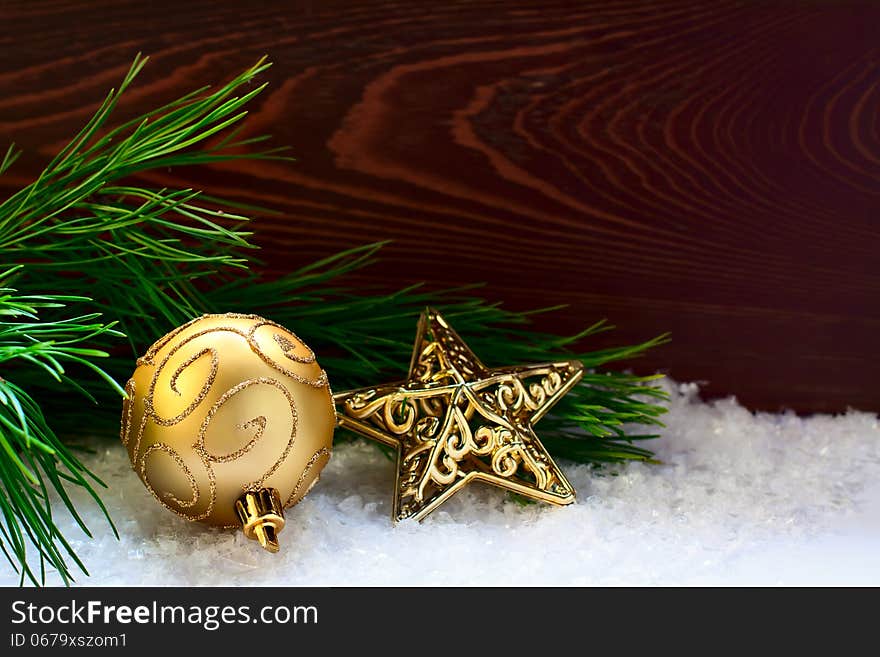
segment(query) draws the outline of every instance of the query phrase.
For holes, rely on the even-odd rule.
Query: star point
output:
[[[421,315],[407,379],[396,383],[344,392],[335,396],[339,425],[398,450],[393,516],[394,520],[422,519],[471,481],[482,481],[542,501],[560,505],[574,502],[575,492],[532,428],[582,376],[582,364],[576,360],[505,368],[486,368],[438,311],[429,308]]]

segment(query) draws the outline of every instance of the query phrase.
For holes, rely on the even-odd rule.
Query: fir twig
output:
[[[666,338],[633,346],[583,353],[575,347],[610,327],[600,322],[571,337],[538,333],[530,325],[532,313],[515,313],[475,296],[473,287],[432,292],[416,284],[392,293],[349,287],[344,276],[375,261],[382,244],[363,246],[314,262],[273,281],[248,271],[254,248],[246,223],[248,208],[187,189],[153,189],[125,182],[133,174],[154,169],[211,163],[235,158],[288,159],[277,149],[242,151],[265,138],[238,139],[238,126],[264,85],[250,85],[270,64],[262,60],[215,91],[206,87],[110,130],[106,127],[113,110],[147,60],[138,55],[118,90],[111,91],[87,125],[49,164],[37,180],[0,204],[0,254],[3,262],[26,263],[27,272],[6,272],[21,292],[5,289],[0,294],[0,372],[17,383],[0,378],[0,509],[3,513],[1,547],[25,580],[42,581],[46,562],[69,581],[68,558],[84,570],[54,522],[48,493],[53,490],[78,519],[61,481],[84,487],[101,504],[89,480],[97,481],[55,436],[82,425],[84,409],[68,392],[75,389],[98,401],[101,413],[89,412],[90,425],[111,434],[118,425],[118,383],[130,375],[134,357],[165,332],[202,312],[255,312],[291,327],[317,351],[337,390],[399,377],[408,361],[418,315],[427,304],[441,308],[487,364],[505,365],[577,357],[589,368],[583,382],[541,423],[541,434],[553,454],[588,463],[652,458],[641,442],[653,436],[628,433],[629,425],[660,425],[663,392],[651,384],[655,377],[639,377],[603,369],[610,363],[637,356]],[[26,544],[31,543],[40,554],[40,575],[32,571]],[[11,145],[0,163],[0,174],[13,164],[19,154]],[[125,332],[132,350],[122,355],[117,340]],[[82,295],[42,295],[47,290],[79,291]],[[71,317],[69,303],[87,310]],[[109,385],[91,385],[96,376]],[[103,324],[99,312],[115,321]]]
[[[61,442],[50,427],[39,405],[25,390],[6,378],[0,377],[0,507],[4,519],[0,524],[0,548],[21,577],[35,583],[41,582],[47,561],[66,583],[73,578],[65,560],[70,557],[85,573],[85,568],[54,523],[49,488],[54,489],[84,532],[91,535],[67,495],[62,480],[86,490],[100,507],[104,508],[92,484],[104,484],[83,466]],[[49,378],[74,390],[83,389],[65,374],[65,365],[72,363],[87,367],[118,389],[114,380],[93,363],[93,359],[107,357],[106,352],[81,346],[101,336],[121,336],[111,324],[102,323],[97,312],[46,322],[41,322],[38,313],[44,309],[66,310],[69,303],[85,303],[90,299],[66,295],[30,296],[19,295],[7,284],[19,267],[0,273],[0,371],[20,372],[22,367],[34,375]],[[29,564],[28,543],[35,548],[39,557],[41,575],[39,581]]]
[[[134,346],[151,342],[166,326],[178,324],[199,312],[197,279],[230,267],[246,268],[250,233],[242,227],[248,218],[201,201],[199,191],[152,189],[116,183],[138,172],[233,159],[284,159],[279,149],[240,153],[236,150],[255,141],[226,138],[207,146],[207,141],[239,123],[248,113],[242,108],[263,90],[264,84],[239,92],[271,65],[262,60],[217,90],[206,87],[110,130],[104,129],[112,112],[148,59],[138,55],[117,91],[112,89],[91,120],[49,164],[38,179],[0,204],[0,251],[7,262],[27,263],[30,275],[22,285],[27,291],[70,287],[72,275],[77,277],[76,286],[87,290],[100,309],[113,315]],[[7,167],[15,159],[10,150],[2,165]]]

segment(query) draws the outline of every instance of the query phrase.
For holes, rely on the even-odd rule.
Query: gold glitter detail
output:
[[[328,379],[326,372],[322,369],[317,379],[311,380],[304,377],[286,368],[271,358],[262,350],[254,337],[254,332],[259,326],[266,325],[273,326],[291,334],[311,352],[311,358],[308,360],[298,360],[285,353],[286,357],[296,362],[307,363],[315,362],[314,353],[293,333],[282,327],[267,320],[263,320],[265,324],[260,324],[250,329],[246,337],[254,353],[269,366],[287,376],[301,383],[317,388],[321,388],[327,385]]]
[[[284,394],[290,405],[292,420],[292,428],[290,438],[281,456],[269,470],[253,485],[258,488],[263,487],[265,481],[278,469],[289,454],[294,444],[296,435],[298,420],[296,405],[292,396],[285,386],[276,381],[274,383]]]
[[[263,434],[268,421],[265,416],[258,416],[242,424],[237,425],[236,428],[243,430],[256,426],[257,430],[251,440],[244,446],[239,449],[224,456],[217,456],[209,453],[205,449],[205,454],[210,461],[218,463],[223,463],[232,461],[242,456],[246,453],[259,441]]]
[[[149,397],[144,399],[144,409],[138,429],[134,448],[131,454],[132,461],[135,462],[138,458],[144,432],[151,410],[151,406],[148,406]]]
[[[196,317],[177,327],[155,342],[147,351],[144,356],[137,359],[136,364],[139,366],[143,364],[153,364],[153,360],[158,352],[169,342],[175,337],[192,325],[206,319],[221,319],[219,318],[262,320],[260,316],[252,314],[230,313],[223,314],[206,314]]]
[[[262,319],[259,323],[255,324],[248,332],[248,338],[253,348],[256,343],[255,334],[257,330],[263,326],[270,326],[280,330],[282,334],[274,334],[273,337],[281,349],[285,352],[285,356],[294,362],[305,364],[316,363],[316,358],[314,352],[309,346],[294,333],[288,329],[270,320]],[[305,356],[299,356],[288,354],[287,351],[296,348],[298,345],[303,348],[309,353]],[[299,345],[295,344],[283,334],[283,333],[291,335]]]
[[[209,481],[209,491],[210,497],[207,509],[201,514],[192,518],[194,520],[201,520],[210,516],[213,511],[216,500],[216,492],[217,488],[216,481],[216,476],[213,469],[207,460],[204,453],[197,451],[206,469]]]
[[[135,382],[132,377],[126,384],[124,390],[126,395],[123,401],[123,410],[120,431],[120,437],[122,444],[127,446],[130,436],[131,425],[133,406],[133,399],[135,392]]]
[[[261,348],[253,337],[253,332],[256,327],[251,327],[247,332],[231,326],[218,326],[195,333],[185,339],[170,353],[159,367],[178,349],[195,338],[215,332],[230,332],[245,338],[254,353],[269,366],[300,383],[316,388],[320,388],[327,384],[327,373],[322,369],[317,379],[312,380],[285,368],[268,356]],[[263,319],[255,315],[239,315],[231,314],[221,315],[215,317],[258,320],[261,322],[256,326],[269,325],[274,326],[291,334],[300,342],[299,338],[279,325]],[[311,360],[303,363],[315,362],[313,352],[306,346],[312,354]],[[214,318],[213,314],[205,317]]]
[[[191,414],[205,398],[212,387],[218,371],[219,361],[216,351],[212,348],[208,347],[187,359],[172,375],[170,386],[173,392],[180,395],[176,387],[177,380],[183,370],[207,353],[211,353],[211,369],[207,379],[202,388],[187,408],[176,416],[167,419],[160,417],[153,406],[152,401],[158,380],[169,359],[185,345],[211,331],[205,331],[191,335],[174,347],[158,366],[151,381],[147,395],[149,402],[149,410],[154,421],[163,426],[171,426],[180,422]]]
[[[170,332],[155,342],[142,357],[137,360],[137,365],[148,364],[152,364],[156,355],[165,345],[182,332],[193,324],[199,321],[203,317],[197,317],[183,324]]]
[[[135,438],[132,424],[137,410],[132,402],[136,391],[133,377],[127,385],[128,404],[123,410],[122,440],[130,449],[131,462],[140,466],[136,470],[152,495],[164,506],[176,514],[189,520],[204,520],[214,515],[223,479],[218,480],[213,464],[236,461],[268,438],[266,430],[273,416],[259,415],[235,426],[239,429],[256,428],[255,434],[245,445],[226,455],[209,454],[205,444],[208,429],[222,405],[238,392],[251,385],[261,384],[274,386],[284,394],[291,412],[292,428],[283,452],[259,479],[243,486],[242,491],[265,487],[265,482],[277,472],[293,453],[299,423],[296,404],[290,383],[270,375],[245,381],[228,390],[212,404],[200,426],[196,441],[191,447],[203,470],[199,473],[194,459],[190,468],[179,453],[165,442],[149,443],[163,436],[160,427],[170,427],[178,424],[195,413],[214,390],[224,365],[226,352],[216,346],[207,346],[189,357],[177,367],[168,380],[164,379],[171,359],[194,340],[216,332],[227,332],[243,338],[250,351],[273,370],[298,383],[314,388],[325,388],[331,416],[336,413],[325,370],[315,367],[320,372],[315,379],[290,371],[260,346],[273,339],[288,360],[294,363],[311,364],[316,363],[314,352],[294,334],[284,327],[256,315],[228,313],[198,317],[177,328],[156,342],[138,362],[138,366],[147,365],[153,370],[143,397],[143,409]],[[179,378],[209,351],[211,358],[211,369],[199,392],[190,405],[175,417],[165,418],[159,416],[155,403],[157,394],[161,399],[168,389],[179,397],[183,394],[189,395],[187,387],[179,388]],[[161,451],[169,455],[187,478],[193,493],[192,501],[182,501],[170,493],[163,493],[163,499],[146,478],[153,467],[146,462],[153,451]],[[312,455],[287,501],[288,507],[297,495],[303,495],[306,479],[331,452],[328,446]],[[195,324],[205,319],[220,320],[219,325],[200,330]],[[254,324],[239,326],[222,325],[223,318],[231,320],[251,320]],[[269,330],[258,340],[255,332],[264,326],[272,326],[276,331]],[[209,491],[201,488],[199,482],[207,475]],[[207,500],[207,508],[198,515],[192,507],[202,506]],[[288,353],[298,349],[306,350],[304,356]],[[138,389],[146,385],[138,381]]]
[[[296,349],[298,345],[297,345],[292,342],[284,335],[276,333],[273,337],[275,341],[284,353],[287,358],[295,362],[302,363],[314,363],[315,359],[314,354],[304,343],[300,342],[299,346],[305,347],[309,351],[310,355],[302,356],[298,356],[289,352]]]
[[[192,446],[204,459],[210,471],[210,466],[206,461],[225,462],[234,460],[253,447],[257,437],[238,451],[226,456],[215,457],[208,452],[205,446],[206,434],[209,425],[220,408],[230,398],[244,389],[257,384],[271,385],[280,391],[287,399],[291,412],[292,424],[291,435],[281,455],[268,471],[263,474],[260,479],[248,485],[245,490],[262,487],[265,480],[275,472],[287,457],[294,444],[298,419],[295,401],[286,387],[279,381],[266,377],[260,377],[253,379],[248,379],[227,390],[214,404],[208,412],[199,430],[197,441]],[[261,430],[258,437],[262,436],[263,432]]]
[[[329,460],[331,452],[330,448],[324,447],[319,450],[312,455],[306,465],[293,490],[284,503],[284,508],[289,508],[311,470],[320,458],[325,457]],[[317,477],[312,484],[313,486],[317,481]]]
[[[146,450],[140,462],[140,474],[142,480],[150,492],[165,506],[179,515],[187,518],[191,518],[191,516],[169,506],[166,501],[159,496],[150,483],[146,473],[146,461],[150,454],[155,451],[160,451],[169,455],[177,464],[185,474],[189,482],[192,493],[192,499],[189,501],[184,501],[179,499],[171,493],[166,493],[165,497],[170,499],[181,507],[186,508],[194,506],[198,502],[199,496],[198,486],[194,476],[181,457],[173,448],[166,444],[160,442],[153,445]]]
[[[194,363],[204,355],[208,353],[212,353],[212,364],[216,367],[218,358],[215,351],[210,348],[205,348],[191,356],[179,366],[172,375],[169,384],[172,391],[180,395],[180,392],[177,387],[177,383],[180,376],[185,369]]]

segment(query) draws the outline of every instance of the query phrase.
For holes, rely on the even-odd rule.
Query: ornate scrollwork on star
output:
[[[398,468],[393,515],[396,520],[423,518],[471,480],[481,480],[536,499],[558,504],[574,502],[574,491],[535,434],[532,426],[582,377],[582,365],[576,361],[496,369],[486,368],[438,312],[429,309],[421,316],[408,378],[400,383],[342,393],[335,397],[339,424],[398,449]]]

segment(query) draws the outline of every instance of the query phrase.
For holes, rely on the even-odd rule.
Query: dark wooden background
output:
[[[441,285],[486,281],[485,294],[518,309],[568,302],[570,308],[542,321],[543,328],[569,332],[604,316],[620,328],[594,344],[641,340],[671,330],[674,342],[632,365],[640,373],[660,368],[679,380],[706,380],[709,395],[734,394],[754,408],[813,410],[879,409],[880,301],[880,2],[726,2],[366,2],[0,2],[0,142],[17,141],[28,153],[0,185],[1,195],[26,182],[89,115],[139,50],[153,58],[121,110],[128,116],[210,81],[226,80],[266,52],[274,62],[269,89],[254,105],[249,132],[270,132],[299,158],[298,164],[246,164],[168,173],[168,180],[279,208],[283,217],[258,219],[258,234],[273,272],[350,245],[393,238],[381,263],[362,275],[363,281],[399,284],[425,280]]]

